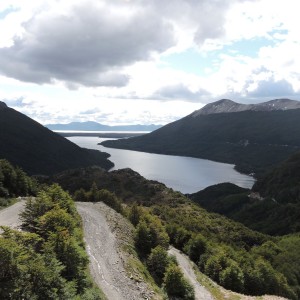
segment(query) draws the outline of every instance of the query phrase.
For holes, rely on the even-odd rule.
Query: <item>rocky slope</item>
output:
[[[196,117],[200,115],[204,115],[218,113],[228,113],[246,111],[272,111],[281,110],[300,109],[300,102],[298,101],[287,99],[277,99],[261,103],[255,104],[240,104],[228,99],[224,99],[208,104],[199,110],[192,113],[191,116]]]

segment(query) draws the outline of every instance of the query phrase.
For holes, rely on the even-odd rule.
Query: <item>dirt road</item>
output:
[[[103,203],[76,203],[77,209],[82,218],[85,239],[87,251],[90,258],[90,272],[96,283],[103,291],[109,300],[133,300],[150,299],[149,290],[143,282],[138,282],[130,278],[125,269],[124,264],[124,257],[118,243],[120,242],[115,238],[114,230],[108,222],[108,218],[118,218],[118,219],[114,226],[122,228],[127,225],[124,222],[122,225],[122,217]]]
[[[214,299],[210,292],[205,288],[199,284],[199,283],[194,272],[193,267],[188,257],[175,248],[171,247],[169,251],[168,250],[169,254],[173,255],[176,257],[177,261],[183,272],[185,277],[190,281],[194,288],[195,292],[195,299],[200,300],[214,300]]]
[[[14,229],[19,229],[21,222],[19,218],[19,213],[24,209],[25,201],[20,201],[15,204],[9,207],[2,210],[0,210],[0,226],[8,226]]]

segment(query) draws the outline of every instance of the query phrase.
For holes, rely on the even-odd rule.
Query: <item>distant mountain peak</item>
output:
[[[3,109],[8,108],[6,104],[7,103],[5,103],[1,101],[0,102],[0,110]]]
[[[246,111],[268,111],[281,110],[300,109],[300,102],[298,101],[284,98],[282,99],[276,99],[261,103],[255,104],[244,104],[238,103],[228,99],[223,99],[206,105],[201,109],[196,111],[191,114],[192,117],[196,117],[200,115],[204,115],[220,113],[228,113]]]

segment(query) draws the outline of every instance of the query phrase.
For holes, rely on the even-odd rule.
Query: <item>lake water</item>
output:
[[[215,184],[225,182],[230,182],[242,187],[251,188],[254,183],[254,179],[250,176],[238,173],[235,169],[233,165],[216,162],[202,159],[187,157],[163,155],[157,154],[109,148],[97,144],[109,138],[74,136],[67,139],[80,146],[85,148],[94,149],[109,153],[112,157],[108,158],[116,165],[112,170],[126,168],[130,168],[139,173],[147,179],[154,180],[164,183],[167,186],[183,193],[193,193]]]

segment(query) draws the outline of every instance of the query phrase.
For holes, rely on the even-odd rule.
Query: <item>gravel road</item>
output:
[[[19,218],[19,213],[24,209],[25,201],[19,201],[17,203],[2,210],[0,210],[0,226],[8,226],[14,229],[19,229],[21,222]]]
[[[179,265],[183,272],[185,277],[190,281],[194,288],[195,292],[195,299],[200,300],[214,300],[214,298],[208,290],[201,285],[200,284],[197,280],[192,264],[188,257],[175,248],[171,247],[168,252],[170,254],[175,256]]]
[[[120,248],[119,242],[116,238],[114,230],[107,219],[118,218],[115,226],[125,227],[126,225],[123,217],[102,203],[88,203],[82,202],[76,203],[77,209],[82,219],[87,252],[90,258],[90,271],[95,282],[102,290],[109,300],[139,300],[151,298],[151,292],[144,282],[138,282],[132,279],[127,273],[124,267],[124,259],[126,259]]]

